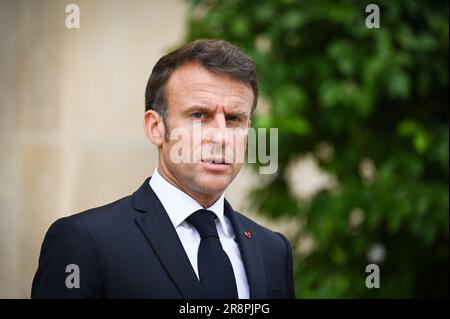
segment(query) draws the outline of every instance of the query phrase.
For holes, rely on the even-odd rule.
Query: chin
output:
[[[228,186],[231,183],[232,179],[228,176],[212,176],[210,177],[204,177],[197,180],[195,182],[200,189],[202,193],[209,194],[213,195],[224,191]]]

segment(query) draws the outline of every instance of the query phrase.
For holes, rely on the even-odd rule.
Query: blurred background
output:
[[[145,84],[158,57],[188,41],[200,38],[221,38],[238,45],[256,61],[262,97],[253,120],[254,127],[279,128],[278,172],[272,175],[258,175],[258,164],[246,166],[227,191],[227,197],[235,209],[288,236],[293,246],[297,298],[384,298],[449,297],[448,266],[449,212],[448,177],[449,112],[448,104],[448,1],[324,1],[265,0],[261,1],[103,0],[64,1],[52,0],[0,0],[0,298],[28,298],[43,236],[50,225],[56,219],[116,200],[135,191],[156,166],[156,150],[147,142],[142,129]],[[72,3],[80,7],[80,29],[65,27],[66,6]],[[366,267],[374,263],[380,268],[380,288],[366,288]],[[366,7],[370,2],[379,5],[379,28],[368,28]]]

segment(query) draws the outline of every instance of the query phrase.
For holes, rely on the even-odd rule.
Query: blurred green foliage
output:
[[[291,237],[294,251],[298,251],[301,234],[311,234],[316,246],[309,254],[295,254],[295,274],[297,298],[335,298],[448,297],[448,240],[449,236],[448,153],[449,140],[448,77],[448,1],[336,1],[250,0],[204,1],[191,1],[187,41],[202,38],[221,38],[236,44],[252,57],[257,65],[262,95],[270,106],[265,112],[257,112],[253,124],[257,127],[275,127],[279,129],[279,169],[277,175],[252,194],[252,203],[259,211],[275,218],[286,216],[297,218],[305,224],[300,234]],[[297,156],[308,153],[315,154],[321,168],[336,177],[338,187],[320,192],[308,200],[295,198],[286,179],[286,169]],[[380,243],[386,250],[384,261],[379,262],[381,277],[379,290],[365,287],[365,266],[370,263],[367,255],[373,243]],[[380,6],[380,28],[367,29],[365,8],[371,2]],[[360,225],[352,225],[349,221],[357,208]],[[320,146],[327,145],[329,155],[320,156]]]

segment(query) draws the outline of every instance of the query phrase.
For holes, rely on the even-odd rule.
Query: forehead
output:
[[[166,92],[169,103],[176,102],[176,105],[185,106],[190,106],[188,104],[201,102],[210,103],[231,107],[236,106],[241,106],[251,109],[253,102],[253,92],[250,86],[240,81],[234,79],[226,75],[220,75],[212,73],[200,65],[195,63],[189,63],[180,67],[173,72],[166,85]]]

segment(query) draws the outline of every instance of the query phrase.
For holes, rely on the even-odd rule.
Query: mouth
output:
[[[218,171],[222,171],[227,169],[227,168],[232,164],[228,162],[223,158],[209,158],[205,159],[202,159],[201,162],[203,167],[208,170]]]
[[[224,159],[226,158],[208,158],[206,159],[202,159],[201,161],[206,163],[219,164],[231,164],[229,163]]]

